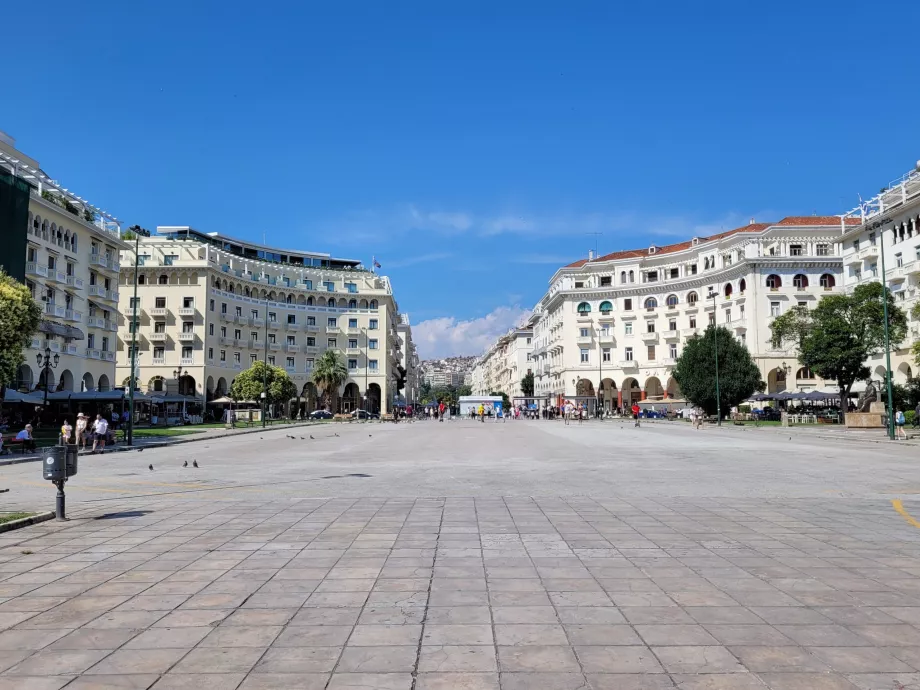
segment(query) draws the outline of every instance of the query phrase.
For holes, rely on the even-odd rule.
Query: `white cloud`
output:
[[[501,306],[482,317],[468,320],[459,320],[453,317],[441,317],[422,321],[412,327],[412,336],[417,346],[421,358],[425,359],[442,357],[479,354],[494,342],[497,337],[528,318],[532,311],[518,306],[511,307]]]
[[[536,264],[541,265],[545,264],[558,266],[570,263],[579,257],[573,256],[565,256],[554,254],[526,254],[513,257],[513,262],[521,264]]]
[[[385,268],[401,268],[415,265],[423,263],[429,263],[449,258],[454,255],[447,252],[440,252],[395,259],[377,258]]]

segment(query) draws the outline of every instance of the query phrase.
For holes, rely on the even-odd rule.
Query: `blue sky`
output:
[[[295,247],[369,260],[374,254],[393,281],[400,307],[411,315],[423,355],[474,354],[537,302],[554,270],[597,246],[601,252],[670,241],[793,214],[843,213],[920,159],[916,42],[920,3],[894,0],[880,13],[874,3],[819,0],[763,3],[469,2],[240,3],[236,2],[74,3],[51,0],[5,7],[4,20],[20,38],[6,67],[1,128],[67,186],[133,225],[182,225]]]

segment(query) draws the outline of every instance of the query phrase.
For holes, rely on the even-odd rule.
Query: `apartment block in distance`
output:
[[[311,379],[316,359],[328,348],[339,353],[347,366],[348,380],[334,395],[332,411],[349,412],[360,408],[389,413],[405,377],[399,329],[401,321],[389,279],[361,267],[359,261],[333,258],[327,254],[278,249],[188,227],[158,227],[154,235],[140,238],[138,260],[138,294],[136,306],[133,300],[135,254],[133,244],[123,253],[120,291],[124,320],[119,332],[118,379],[127,381],[130,372],[132,329],[136,332],[139,389],[149,392],[163,391],[210,399],[227,394],[235,377],[258,359],[287,370],[310,411],[322,405]],[[405,322],[402,337],[411,344],[411,331]]]
[[[28,192],[28,208],[20,228],[4,228],[4,248],[0,253],[0,263],[15,277],[23,279],[44,313],[38,332],[33,335],[15,381],[7,383],[22,391],[107,391],[114,387],[118,315],[119,252],[126,246],[121,240],[118,219],[70,191],[43,171],[38,161],[17,150],[13,139],[0,132],[0,173],[19,181],[22,190]],[[54,368],[39,367],[39,355],[43,361],[46,355]],[[4,255],[5,251],[24,251],[23,257]]]

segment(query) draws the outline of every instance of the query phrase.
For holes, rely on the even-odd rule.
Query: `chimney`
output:
[[[588,260],[590,261],[594,259],[594,254],[593,250],[589,250],[588,255]]]
[[[755,218],[753,217],[750,218],[750,223],[751,225],[755,224]]]

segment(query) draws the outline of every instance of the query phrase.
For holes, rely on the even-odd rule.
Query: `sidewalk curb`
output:
[[[260,426],[254,428],[234,429],[229,433],[219,435],[200,437],[195,437],[195,434],[189,434],[190,438],[179,436],[175,440],[149,443],[135,446],[117,446],[107,450],[103,455],[136,451],[149,448],[160,448],[188,443],[207,441],[216,441],[224,438],[255,433],[264,433],[276,429],[286,429],[324,425],[330,422],[303,422],[292,424],[275,424],[264,428]],[[41,462],[41,456],[4,460],[0,460],[0,467],[32,462]],[[79,457],[91,456],[91,452],[82,452]],[[365,420],[358,422],[350,421],[337,423],[369,423]]]
[[[0,524],[0,533],[3,533],[54,519],[56,513],[51,511],[38,514],[29,517]]]

